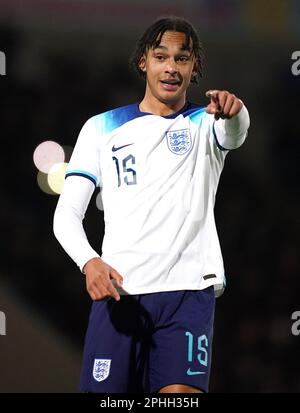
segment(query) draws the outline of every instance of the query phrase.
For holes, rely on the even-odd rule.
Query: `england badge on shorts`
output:
[[[111,360],[109,359],[95,359],[94,361],[93,372],[93,376],[95,380],[99,382],[104,381],[108,377],[110,372]]]
[[[192,140],[191,136],[190,131],[189,129],[180,129],[182,130],[168,131],[167,134],[167,139],[168,147],[171,152],[176,154],[178,155],[182,155],[186,153],[191,149],[192,145]]]

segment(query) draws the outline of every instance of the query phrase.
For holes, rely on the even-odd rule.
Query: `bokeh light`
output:
[[[54,141],[45,141],[38,145],[35,150],[33,156],[33,161],[39,172],[37,176],[37,181],[41,190],[46,193],[52,195],[59,195],[62,191],[65,178],[65,172],[73,151],[73,147],[69,146],[63,146]]]
[[[64,150],[61,145],[53,141],[49,141],[45,141],[38,145],[35,150],[33,156],[33,160],[35,165],[39,171],[47,174],[50,170],[55,164],[65,162],[65,154]]]
[[[48,181],[48,174],[42,173],[44,172],[39,171],[37,175],[37,182],[40,189],[47,194],[52,195],[57,195],[50,187]]]
[[[52,167],[49,172],[48,177],[48,184],[51,190],[56,194],[61,194],[64,183],[66,169],[68,164],[65,162],[62,163],[58,163],[52,166]]]

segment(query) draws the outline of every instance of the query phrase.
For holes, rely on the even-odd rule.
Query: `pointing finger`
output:
[[[210,90],[205,93],[206,97],[209,97],[215,100],[218,99],[219,90]]]
[[[216,108],[217,111],[219,107],[218,92],[217,90],[214,91],[208,91],[206,92],[206,96],[210,98],[210,104],[211,106]],[[213,113],[215,113],[214,111]]]
[[[210,102],[207,106],[206,108],[206,112],[210,114],[215,114],[218,112],[219,104],[217,97],[218,95],[218,91],[216,90],[208,90],[205,95],[210,98]]]

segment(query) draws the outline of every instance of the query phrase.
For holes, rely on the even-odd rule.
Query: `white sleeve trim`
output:
[[[65,181],[63,191],[59,199],[54,215],[53,228],[55,236],[69,256],[74,260],[79,267],[81,271],[86,263],[91,259],[100,256],[91,246],[89,243],[82,223],[90,200],[95,188],[94,184],[90,180],[80,176],[69,176]]]
[[[247,131],[250,125],[250,119],[249,114],[247,108],[243,105],[239,113],[235,116],[230,119],[221,119],[214,121],[213,125],[215,137],[217,141],[218,146],[225,150],[230,150],[235,149],[241,146],[245,140],[247,135]]]

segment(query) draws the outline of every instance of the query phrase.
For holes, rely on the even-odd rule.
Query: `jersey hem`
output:
[[[195,284],[179,284],[170,286],[156,287],[158,288],[153,287],[145,288],[146,287],[136,288],[130,288],[130,287],[123,290],[124,289],[117,289],[120,295],[129,295],[148,294],[153,293],[173,291],[194,290],[203,290],[211,286],[218,285],[222,284],[222,281],[215,279],[214,282],[205,282],[200,285],[195,286]]]

